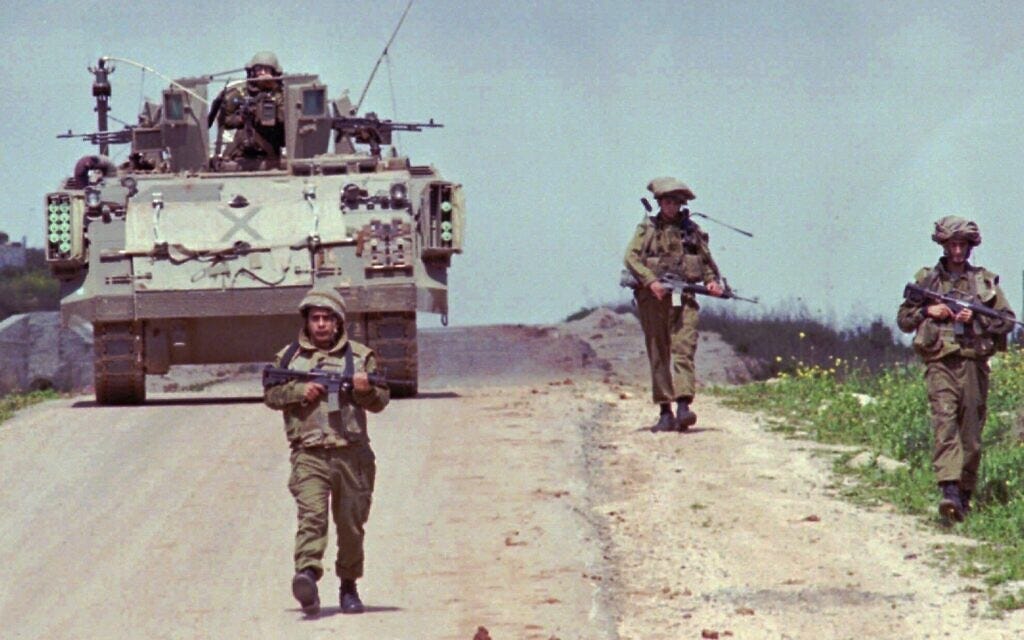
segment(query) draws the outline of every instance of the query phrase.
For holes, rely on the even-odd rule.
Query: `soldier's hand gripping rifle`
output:
[[[442,128],[443,124],[435,123],[432,119],[425,123],[397,122],[389,120],[380,120],[376,114],[372,112],[363,117],[347,116],[335,116],[332,121],[332,127],[336,135],[336,140],[342,137],[350,137],[357,143],[370,145],[372,155],[379,156],[381,145],[390,145],[392,141],[392,132],[397,131],[405,131],[418,132],[425,128]]]
[[[267,365],[263,370],[262,381],[264,389],[280,385],[293,380],[305,383],[314,382],[326,388],[328,412],[340,411],[340,400],[342,396],[349,396],[353,389],[353,375],[349,375],[321,370],[299,371]],[[406,382],[401,380],[391,380],[376,374],[367,374],[370,384],[378,386],[386,386],[390,384],[400,384]]]
[[[954,315],[965,309],[969,309],[975,314],[1023,326],[1023,322],[983,304],[940,293],[912,283],[906,285],[903,294],[905,300],[916,305],[923,305],[929,302],[936,304],[943,304],[949,308]],[[954,322],[954,333],[959,336],[964,334],[964,322]]]
[[[658,278],[663,285],[674,293],[682,294],[689,293],[729,299],[740,300],[757,304],[758,298],[747,298],[739,295],[730,287],[723,277],[723,292],[721,296],[716,296],[704,285],[686,282],[676,274],[666,274]],[[620,286],[635,289],[641,288],[640,282],[636,278],[629,270],[623,270],[620,281]]]

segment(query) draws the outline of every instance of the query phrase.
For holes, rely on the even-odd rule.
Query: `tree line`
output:
[[[26,264],[25,268],[9,267],[0,270],[0,321],[12,315],[36,311],[59,310],[59,288],[58,281],[52,277],[45,263],[43,249],[26,249]]]

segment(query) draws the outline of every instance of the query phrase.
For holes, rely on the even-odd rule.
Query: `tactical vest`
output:
[[[293,448],[328,447],[339,447],[368,441],[366,411],[343,394],[340,398],[340,411],[331,412],[327,411],[327,403],[323,400],[313,404],[286,410],[285,421],[286,436]],[[356,372],[352,345],[349,341],[342,353],[342,358],[319,351],[301,354],[305,357],[296,358],[299,353],[298,343],[292,343],[282,356],[279,366],[300,371],[321,370],[351,376]]]
[[[926,316],[917,329],[913,343],[914,350],[928,363],[955,354],[971,359],[986,359],[998,351],[1005,351],[1007,346],[1006,335],[992,335],[983,330],[977,318],[964,326],[962,335],[956,335],[956,323],[945,321],[939,322]],[[917,282],[920,286],[947,295],[954,295],[968,301],[978,301],[985,305],[991,303],[996,297],[996,282],[986,277],[987,272],[981,268],[973,267],[965,278],[957,278],[957,284],[962,279],[966,280],[967,288],[956,288],[953,282],[943,279],[938,267],[933,267]]]
[[[682,277],[686,282],[701,282],[703,278],[703,247],[704,239],[698,226],[687,218],[679,224],[671,224],[665,223],[659,226],[655,217],[649,217],[640,257],[646,267],[650,268],[658,278],[669,273]]]

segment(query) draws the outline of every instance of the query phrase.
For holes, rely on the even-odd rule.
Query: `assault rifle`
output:
[[[690,293],[715,297],[740,300],[758,304],[758,298],[748,298],[740,296],[730,287],[725,279],[722,280],[724,292],[721,296],[713,296],[707,287],[703,285],[685,282],[680,276],[670,273],[657,278],[660,282],[675,293]],[[629,270],[623,270],[620,281],[620,286],[634,289],[641,288],[639,281]]]
[[[922,305],[928,302],[945,304],[955,315],[965,309],[969,309],[975,314],[1024,326],[1024,322],[1017,320],[1013,316],[1004,314],[986,305],[933,291],[915,284],[906,284],[903,294],[905,300],[916,305]],[[964,325],[960,322],[954,322],[954,335],[964,335]]]
[[[380,120],[376,114],[371,112],[362,117],[348,116],[337,116],[332,119],[332,127],[338,137],[346,136],[351,138],[357,143],[370,145],[372,155],[379,156],[381,145],[390,145],[392,141],[392,132],[397,131],[403,131],[418,132],[425,128],[442,128],[443,124],[435,123],[432,119],[425,123],[399,122],[388,120]]]
[[[353,376],[321,370],[299,371],[267,365],[263,370],[262,379],[264,389],[280,385],[293,380],[304,382],[310,382],[322,385],[327,389],[327,404],[329,412],[335,412],[340,410],[340,399],[342,395],[348,396],[352,392],[353,386]],[[392,384],[399,384],[405,381],[387,379],[383,376],[375,374],[368,374],[370,385],[385,386]]]

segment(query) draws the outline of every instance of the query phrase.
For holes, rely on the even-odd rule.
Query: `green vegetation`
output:
[[[767,412],[776,428],[805,435],[819,441],[861,446],[868,451],[907,463],[907,467],[888,472],[876,465],[854,470],[845,464],[853,454],[840,457],[836,462],[836,472],[856,476],[860,482],[845,493],[858,501],[887,501],[907,513],[923,515],[937,527],[941,522],[934,510],[938,495],[931,466],[932,435],[921,364],[895,364],[875,372],[849,364],[844,358],[834,357],[826,365],[799,363],[793,373],[783,373],[774,380],[715,391],[739,409]],[[994,610],[1024,608],[1024,590],[1015,589],[1012,582],[1024,580],[1024,451],[1021,408],[1024,403],[1024,350],[1016,348],[993,359],[987,423],[983,436],[983,457],[974,511],[965,523],[957,526],[957,532],[980,541],[978,547],[953,549],[948,552],[960,560],[963,574],[982,578],[991,587],[991,600]],[[791,354],[779,360],[793,360]]]
[[[20,394],[12,394],[0,398],[0,424],[10,418],[19,410],[46,400],[54,399],[60,396],[54,390],[46,390],[44,391],[36,391]]]
[[[36,311],[47,311],[59,309],[59,285],[57,280],[52,277],[44,261],[42,250],[30,248],[27,252],[27,265],[24,269],[8,268],[0,270],[0,321],[12,315]]]

